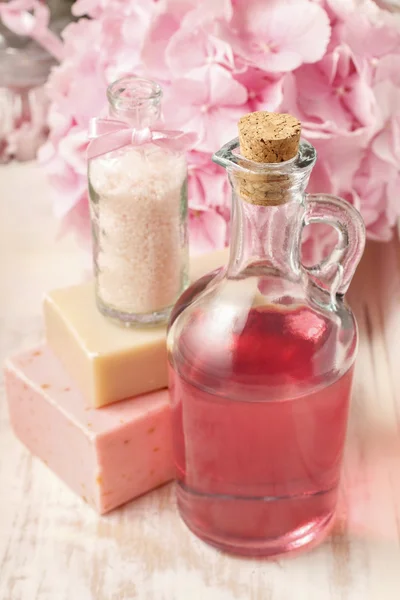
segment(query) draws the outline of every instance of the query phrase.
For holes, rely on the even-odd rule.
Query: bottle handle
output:
[[[303,217],[302,228],[313,223],[323,223],[334,227],[338,234],[338,242],[328,257],[317,264],[310,267],[302,265],[302,269],[317,286],[330,294],[332,299],[337,295],[344,295],[347,290],[364,250],[365,242],[365,228],[363,220],[359,212],[349,203],[335,196],[326,194],[305,194],[305,212]]]

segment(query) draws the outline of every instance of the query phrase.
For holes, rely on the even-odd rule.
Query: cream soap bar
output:
[[[168,390],[163,390],[120,402],[99,410],[85,408],[85,401],[49,348],[41,346],[8,360],[5,367],[5,382],[11,423],[15,433],[34,455],[38,456],[75,492],[102,514],[172,479],[174,471],[171,447],[170,416]]]
[[[94,293],[94,283],[90,283],[56,290],[47,294],[44,301],[44,311],[47,342],[60,360],[91,406],[101,407],[119,400],[167,387],[166,327],[130,328],[119,327],[101,315],[96,307]],[[226,263],[227,251],[223,250],[192,259],[191,267],[191,281]]]

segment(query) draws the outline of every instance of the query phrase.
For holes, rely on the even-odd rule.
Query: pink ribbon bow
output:
[[[31,37],[60,62],[64,58],[64,47],[61,39],[48,28],[50,16],[49,8],[42,2],[38,0],[12,0],[8,2],[0,2],[0,16],[4,25],[11,31],[18,35]],[[33,14],[29,13],[32,9]]]
[[[180,131],[170,130],[153,130],[147,127],[140,129],[133,128],[123,121],[108,119],[95,118],[91,120],[89,128],[89,136],[90,142],[87,149],[87,157],[89,160],[110,152],[132,144],[138,146],[151,142],[157,145],[174,151],[181,152],[189,149],[197,141],[197,135],[193,133],[184,133]]]

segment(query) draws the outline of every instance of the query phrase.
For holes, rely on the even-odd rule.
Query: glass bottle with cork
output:
[[[301,124],[291,115],[257,112],[244,116],[239,123],[239,136],[216,153],[212,160],[226,168],[233,189],[232,236],[228,266],[199,280],[182,295],[171,316],[168,343],[175,460],[177,469],[177,497],[180,514],[191,530],[204,540],[224,550],[243,555],[275,555],[319,542],[327,533],[335,512],[357,342],[357,330],[354,317],[343,298],[364,249],[365,235],[362,218],[353,206],[334,196],[305,194],[305,189],[317,156],[314,147],[300,139]],[[300,258],[302,227],[314,222],[330,224],[338,231],[338,243],[330,255],[317,266],[305,267]]]
[[[126,76],[111,84],[107,91],[109,106],[109,119],[92,119],[88,152],[89,165],[88,170],[97,305],[101,313],[126,326],[156,324],[166,320],[174,303],[187,284],[188,256],[187,229],[187,166],[185,152],[193,141],[193,136],[175,131],[167,131],[161,123],[161,103],[162,91],[159,85],[152,81],[132,76]]]

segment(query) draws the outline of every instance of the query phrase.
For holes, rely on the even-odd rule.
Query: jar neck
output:
[[[107,91],[107,96],[109,104],[109,113],[110,117],[123,121],[135,128],[139,129],[152,126],[161,119],[161,105],[162,91],[160,86],[153,81],[132,76],[127,76],[118,80],[110,85]]]

